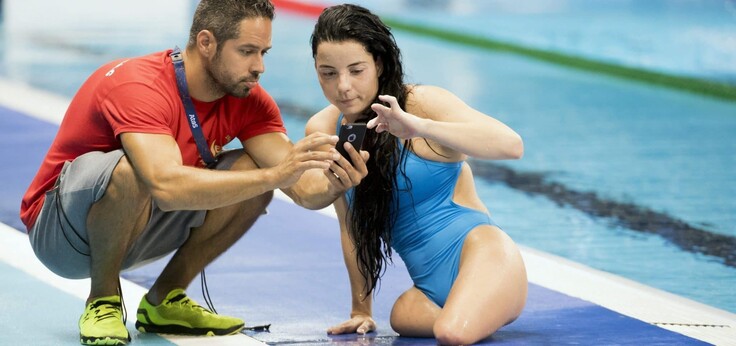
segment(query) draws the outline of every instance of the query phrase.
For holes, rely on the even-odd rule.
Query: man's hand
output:
[[[338,140],[338,136],[332,136],[321,133],[314,133],[299,141],[293,146],[287,155],[278,165],[274,167],[275,171],[278,176],[277,183],[279,188],[286,188],[296,183],[305,171],[316,168],[328,170],[333,162],[341,158],[341,155],[333,148],[328,151],[320,150],[320,147],[327,146],[334,146]]]

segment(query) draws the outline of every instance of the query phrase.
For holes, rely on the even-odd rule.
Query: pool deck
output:
[[[274,324],[273,332],[207,339],[207,344],[227,345],[260,344],[408,344],[415,345],[433,343],[430,339],[410,339],[397,337],[388,326],[386,314],[392,299],[378,301],[373,307],[380,330],[367,336],[328,337],[323,330],[347,316],[347,297],[345,276],[340,255],[334,214],[330,208],[319,211],[308,211],[296,206],[281,193],[277,193],[268,216],[261,219],[247,235],[208,269],[209,288],[222,311],[247,315],[253,322],[268,321]],[[529,301],[522,317],[481,343],[506,344],[550,343],[555,344],[695,344],[736,345],[736,315],[533,249],[521,247],[530,283]],[[51,273],[35,259],[24,232],[0,223],[0,272],[9,279],[0,294],[0,301],[7,307],[0,320],[11,331],[0,336],[0,345],[32,341],[36,344],[76,344],[76,321],[87,295],[89,280],[65,280]],[[36,170],[34,159],[17,162],[18,148],[39,148],[38,141],[47,142],[51,139],[32,135],[30,129],[44,128],[44,136],[57,125],[69,101],[64,98],[24,86],[0,80],[0,116],[8,125],[0,128],[0,134],[13,140],[0,140],[0,159],[28,172]],[[132,312],[160,264],[155,264],[127,274],[123,284],[128,312]],[[400,294],[410,284],[404,273],[403,263],[398,261],[389,271],[378,297],[389,297]],[[133,331],[134,344],[169,344],[188,345],[200,343],[203,338],[145,335]],[[3,175],[6,186],[25,185],[32,177]],[[44,152],[19,153],[37,160]],[[16,193],[4,193],[2,198],[19,200]],[[131,313],[128,324],[132,332],[134,317]],[[42,322],[45,327],[40,331],[35,327]]]

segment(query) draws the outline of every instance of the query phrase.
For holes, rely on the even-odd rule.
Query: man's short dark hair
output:
[[[195,11],[192,24],[190,31],[188,46],[192,46],[196,45],[196,37],[200,31],[205,30],[212,32],[218,44],[218,52],[224,42],[238,37],[241,20],[262,17],[273,21],[274,15],[274,7],[270,0],[201,0]]]

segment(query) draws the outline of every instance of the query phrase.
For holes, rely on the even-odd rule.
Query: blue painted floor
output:
[[[324,333],[327,327],[341,322],[349,316],[350,299],[348,282],[339,247],[338,225],[334,218],[306,210],[281,200],[274,200],[269,208],[269,214],[261,218],[249,233],[207,270],[208,286],[218,311],[245,317],[250,325],[271,324],[270,333],[253,333],[253,337],[271,344],[306,343],[328,344],[362,340],[381,344],[404,345],[436,345],[433,339],[399,339],[389,326],[388,317],[393,301],[411,285],[402,262],[397,261],[388,270],[374,303],[374,316],[379,326],[378,331],[364,338],[353,335],[332,337]],[[648,344],[701,344],[699,342],[578,299],[532,284],[530,288],[528,304],[522,316],[515,322],[503,328],[482,344],[520,345],[541,344],[587,344],[591,345],[638,344],[643,340]],[[161,263],[132,272],[124,277],[148,286],[163,267]],[[196,282],[189,291],[198,294],[200,286]]]
[[[736,248],[736,181],[731,173],[736,171],[736,103],[535,61],[523,56],[484,50],[395,30],[410,82],[445,86],[476,108],[507,123],[523,136],[526,150],[523,160],[491,163],[496,167],[546,183],[546,194],[524,190],[524,186],[511,186],[476,167],[476,186],[494,218],[519,243],[735,313],[736,297],[731,291],[736,284],[736,251],[717,251]],[[736,52],[729,41],[736,29],[733,1],[629,1],[603,0],[593,3],[582,0],[557,1],[387,0],[360,0],[376,12],[402,21],[423,23],[439,30],[454,30],[636,67],[660,69],[673,74],[733,81]],[[112,59],[143,54],[184,44],[194,0],[129,1],[110,10],[94,0],[79,0],[69,6],[41,0],[5,0],[5,22],[0,24],[0,73],[2,77],[70,97],[94,68]],[[301,139],[306,117],[327,105],[316,81],[308,43],[314,17],[280,11],[274,23],[273,50],[266,56],[267,70],[261,82],[283,108],[291,139]],[[578,197],[596,197],[582,202],[554,199],[556,188]],[[612,217],[609,211],[628,206],[634,210]],[[720,236],[727,241],[705,244],[696,241]],[[14,211],[2,218],[18,224]],[[533,211],[535,217],[521,217],[519,211]],[[135,8],[147,8],[146,12],[130,15]],[[690,229],[703,232],[688,237]],[[686,230],[673,235],[672,229]]]
[[[736,184],[733,178],[736,104],[553,66],[506,54],[481,51],[397,32],[411,81],[447,86],[473,105],[501,119],[522,133],[528,149],[525,159],[505,165],[516,172],[536,174],[570,189],[669,213],[675,219],[718,234],[733,235]],[[366,336],[327,336],[325,329],[349,317],[350,296],[334,218],[275,199],[269,211],[244,238],[206,270],[210,294],[219,312],[243,317],[249,325],[272,324],[270,333],[250,333],[255,338],[270,344],[347,345],[435,345],[435,340],[398,338],[388,325],[388,316],[395,297],[412,285],[399,258],[387,272],[373,306],[379,330]],[[546,15],[505,12],[502,2],[434,1],[436,7],[419,7],[416,1],[369,1],[361,2],[391,16],[406,12],[405,18],[522,42],[531,43],[647,67],[652,56],[662,60],[662,70],[733,81],[734,67],[713,56],[732,57],[727,49],[710,44],[734,31],[736,26],[720,13],[711,21],[709,11],[683,14],[684,2],[662,13],[665,1],[627,6],[611,0],[607,12],[575,0],[556,10],[552,3],[530,1],[524,6],[551,11]],[[724,265],[722,259],[682,250],[659,236],[633,231],[618,223],[479,177],[477,184],[495,217],[518,242],[726,309],[734,310],[735,267]],[[56,15],[24,27],[16,24],[31,16],[12,16],[13,30],[3,30],[0,40],[0,76],[70,97],[91,70],[106,60],[181,45],[180,29],[187,10],[178,8],[154,27],[137,25],[130,17],[98,21],[76,20],[73,6],[61,6]],[[703,343],[532,283],[528,304],[522,316],[482,344],[690,345]],[[77,345],[77,322],[84,300],[17,268],[32,258],[18,257],[12,266],[0,259],[0,303],[5,308],[0,317],[0,345]],[[285,122],[293,139],[301,138],[305,115],[326,105],[314,77],[307,45],[312,18],[281,12],[274,24],[274,48],[268,57],[264,85],[284,107]],[[0,222],[22,231],[18,215],[20,201],[58,128],[0,103]],[[161,261],[125,274],[125,278],[148,288],[163,265]],[[678,54],[688,44],[668,44],[667,38],[685,27],[694,49]],[[135,345],[172,344],[162,337],[133,333]],[[582,13],[598,19],[590,32],[576,33]],[[443,7],[451,3],[483,9],[470,14]],[[11,0],[15,9],[44,2],[40,0]],[[199,282],[194,282],[188,292],[202,304]],[[617,31],[611,20],[622,18],[627,30]],[[208,338],[181,343],[216,344],[220,340]],[[438,69],[436,60],[427,61],[427,55],[441,58],[443,68]],[[461,19],[447,22],[448,13]],[[642,20],[657,13],[659,20]],[[708,8],[704,1],[690,2]],[[491,19],[494,25],[479,25]]]
[[[210,294],[219,312],[243,317],[249,325],[272,324],[269,333],[252,333],[252,337],[270,344],[365,344],[420,345],[436,344],[435,340],[399,338],[389,327],[388,316],[393,301],[411,285],[402,262],[397,258],[386,274],[374,302],[374,313],[379,329],[365,337],[354,335],[332,337],[325,333],[326,328],[343,320],[349,315],[350,298],[347,278],[341,255],[337,222],[333,217],[301,208],[281,199],[274,199],[268,211],[245,236],[206,270]],[[619,314],[598,306],[531,284],[527,308],[517,321],[505,327],[484,343],[517,345],[540,344],[637,344],[644,340],[649,344],[701,344],[695,340]],[[78,318],[83,308],[83,300],[69,295],[23,272],[0,261],[0,271],[5,283],[0,291],[0,301],[6,312],[0,316],[0,325],[6,326],[7,332],[0,334],[0,344],[31,343],[35,345],[76,344]],[[2,170],[2,213],[7,216],[17,212],[18,202],[57,127],[0,106],[0,119],[4,120],[5,126],[0,127],[0,162],[14,162]],[[145,267],[126,273],[123,277],[148,288],[165,264],[163,259]],[[137,335],[135,344],[160,344],[169,342],[160,338]],[[202,302],[199,281],[189,288],[190,295]],[[21,156],[16,148],[23,148]]]

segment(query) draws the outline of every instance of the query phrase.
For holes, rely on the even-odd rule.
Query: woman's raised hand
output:
[[[378,115],[367,123],[367,127],[373,129],[378,133],[388,131],[393,135],[402,139],[409,139],[418,136],[419,128],[421,119],[403,110],[394,96],[386,95],[379,95],[378,99],[389,104],[389,108],[377,102],[371,105],[372,110]]]

